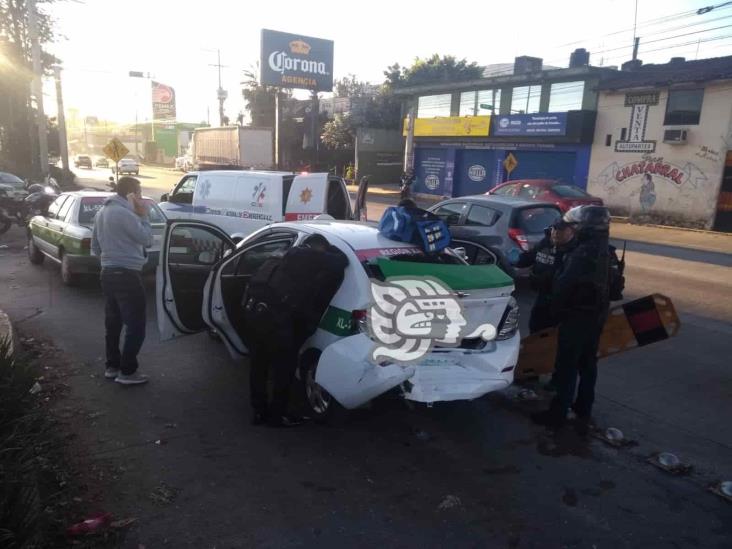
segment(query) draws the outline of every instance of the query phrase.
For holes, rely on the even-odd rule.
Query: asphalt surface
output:
[[[310,424],[286,431],[249,425],[247,364],[231,362],[223,347],[203,334],[160,343],[155,325],[153,280],[148,280],[148,337],[141,355],[142,371],[152,376],[149,386],[124,388],[103,379],[103,303],[98,285],[91,282],[79,288],[63,288],[56,265],[31,266],[25,256],[23,232],[14,227],[0,242],[0,303],[24,334],[52,338],[70,361],[68,407],[75,412],[68,425],[77,432],[79,457],[105,473],[88,512],[107,510],[118,518],[137,517],[121,546],[172,547],[588,547],[728,547],[732,538],[732,505],[706,490],[708,484],[732,475],[732,374],[729,369],[729,342],[732,331],[732,269],[716,256],[675,257],[662,247],[628,251],[627,299],[658,291],[672,297],[683,320],[679,337],[601,361],[596,414],[598,425],[619,427],[637,446],[615,450],[596,439],[583,443],[571,430],[556,439],[528,422],[528,414],[548,403],[517,401],[516,388],[472,402],[408,407],[402,401],[383,399],[353,414],[340,428]],[[646,457],[657,451],[672,451],[695,468],[689,476],[674,477],[647,464]],[[142,168],[146,194],[167,191],[176,174],[159,176]],[[525,322],[531,297],[522,285],[519,295]]]

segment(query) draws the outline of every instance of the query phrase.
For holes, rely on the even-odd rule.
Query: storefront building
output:
[[[666,64],[654,65],[632,64],[599,84],[598,112],[590,168],[588,190],[591,194],[601,197],[616,215],[629,216],[633,221],[732,231],[732,155],[729,151],[732,140],[732,56],[694,61],[677,58]]]
[[[414,130],[414,146],[415,192],[443,196],[460,196],[484,193],[495,186],[510,179],[555,179],[586,188],[597,105],[596,87],[603,78],[618,71],[587,66],[588,52],[580,51],[573,54],[569,69],[542,69],[542,59],[522,57],[516,59],[511,74],[496,74],[476,81],[435,84],[398,90],[405,98],[405,113],[410,109],[416,114]]]

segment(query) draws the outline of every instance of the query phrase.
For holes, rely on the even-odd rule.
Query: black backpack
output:
[[[623,292],[625,284],[624,270],[625,266],[625,254],[627,242],[624,242],[622,256],[620,259],[618,256],[616,247],[609,245],[609,268],[608,283],[609,297],[610,301],[618,301],[623,299]]]

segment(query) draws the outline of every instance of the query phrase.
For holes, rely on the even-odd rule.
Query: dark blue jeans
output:
[[[145,338],[146,312],[146,300],[140,272],[121,268],[103,268],[101,274],[101,286],[106,298],[105,313],[106,345],[106,367],[111,368],[117,368],[121,370],[122,374],[129,375],[135,372],[138,367],[137,357]],[[120,353],[121,331],[125,326],[125,339]]]

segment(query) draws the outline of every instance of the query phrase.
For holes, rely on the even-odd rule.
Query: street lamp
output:
[[[135,101],[135,154],[138,159],[140,158],[139,151],[139,134],[138,111],[138,101]],[[144,73],[141,71],[129,71],[129,77],[134,78],[140,78],[149,80],[153,76],[149,73]],[[153,132],[152,138],[154,141],[154,116],[153,118],[152,126]]]

